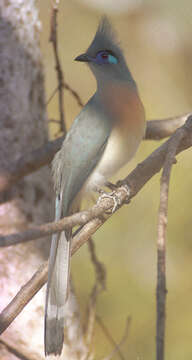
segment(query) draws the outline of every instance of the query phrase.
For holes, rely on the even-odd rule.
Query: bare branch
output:
[[[52,160],[55,154],[60,148],[64,139],[63,136],[53,141],[50,141],[41,147],[28,153],[26,153],[20,158],[18,160],[11,164],[10,169],[11,169],[9,173],[2,173],[1,171],[0,178],[0,193],[7,190],[14,184],[27,175],[33,172],[39,170],[43,166],[49,164]]]
[[[155,140],[159,140],[167,137],[171,135],[175,132],[177,128],[181,127],[185,123],[187,119],[191,114],[189,113],[184,115],[170,118],[162,120],[152,120],[147,122],[147,127],[145,137],[145,139]]]
[[[78,93],[73,89],[72,89],[70,85],[65,82],[64,84],[64,88],[70,92],[76,100],[77,102],[80,107],[83,107],[84,105]]]
[[[68,83],[64,82],[64,85],[63,85],[65,89],[69,91],[76,100],[78,105],[81,107],[85,106],[84,105],[81,99],[81,98],[77,92],[77,91],[74,90]],[[46,103],[46,105],[48,105],[55,95],[59,89],[59,87],[57,86],[52,93],[48,99]]]
[[[169,145],[172,141],[172,137],[158,148],[146,159],[133,170],[123,181],[128,184],[130,192],[130,199],[135,196],[151,177],[158,173],[163,165],[168,149]],[[0,316],[0,326],[1,332],[6,329],[13,320],[30,300],[31,300],[34,295],[46,281],[47,277],[47,263],[45,263],[23,288],[18,293],[9,305],[3,311]],[[113,206],[113,200],[104,198],[99,204],[94,206],[88,211],[76,214],[69,218],[71,223],[75,219],[78,224],[86,218],[93,218],[87,223],[84,226],[73,239],[72,250],[73,255],[93,234],[105,221],[100,215]],[[184,133],[184,135],[176,151],[176,154],[192,146],[192,119],[191,116],[181,128]],[[122,204],[126,199],[127,195],[121,186],[117,191],[118,197]],[[44,234],[56,232],[56,230],[52,231],[49,228],[49,232],[44,232]],[[1,237],[1,239],[6,239],[6,237]],[[81,218],[82,214],[86,216]],[[60,229],[57,231],[61,231],[61,227]],[[66,217],[64,221],[66,221]]]
[[[55,67],[57,74],[58,85],[59,97],[59,102],[60,122],[60,129],[65,135],[66,133],[66,128],[64,114],[64,100],[63,102],[64,96],[64,90],[63,92],[64,86],[64,77],[62,69],[60,62],[58,50],[57,31],[57,19],[59,3],[60,1],[58,0],[54,0],[53,3],[51,15],[51,22],[50,39],[49,39],[53,46],[53,50],[55,59]]]
[[[88,246],[92,263],[95,271],[95,283],[91,292],[88,304],[86,313],[87,313],[85,330],[86,342],[89,347],[92,341],[96,312],[96,307],[97,299],[99,294],[106,289],[106,270],[104,265],[98,258],[96,253],[94,241],[91,237],[88,241]]]
[[[48,106],[48,105],[54,97],[58,91],[59,87],[57,86],[53,91],[52,93],[49,97],[46,103],[46,106]],[[51,121],[50,119],[49,121]]]
[[[99,227],[104,221],[98,218],[104,213],[111,208],[113,204],[113,200],[104,198],[100,203],[95,205],[89,210],[78,213],[54,223],[49,223],[38,226],[34,226],[23,232],[0,237],[0,246],[7,246],[19,243],[19,242],[28,241],[44,236],[49,235],[55,232],[59,232],[65,229],[70,228],[76,225],[83,225],[92,219],[97,218],[94,222],[98,222]],[[163,165],[172,137],[171,137],[133,170],[121,183],[125,183],[129,186],[130,194],[130,199],[137,194],[147,181],[159,171]],[[192,145],[192,119],[190,116],[186,123],[181,128],[185,135],[177,150],[177,153],[184,150]],[[122,205],[126,199],[127,195],[123,188],[119,187],[116,193]],[[86,233],[90,232],[90,228],[89,231],[87,229]],[[78,234],[82,234],[81,230]]]
[[[141,163],[125,178],[123,182],[127,183],[130,188],[130,196],[131,198],[137,194],[140,190],[149,180],[153,176],[160,171],[164,163],[165,157],[168,150],[169,144],[172,140],[172,136],[169,139],[154,151]],[[189,116],[186,122],[181,128],[185,131],[185,135],[182,140],[177,149],[176,154],[181,152],[192,146],[192,116]]]
[[[113,347],[115,349],[117,348],[117,351],[119,356],[121,360],[125,360],[125,359],[119,348],[120,347],[117,347],[117,344],[113,338],[111,334],[103,322],[100,316],[96,315],[96,318],[97,322],[101,328],[106,337]]]
[[[112,352],[108,356],[103,359],[104,360],[111,360],[115,354],[118,354],[120,359],[125,360],[125,357],[123,356],[121,350],[120,352],[120,347],[124,344],[128,337],[131,321],[131,317],[129,316],[126,321],[126,324],[123,336],[122,337],[122,338],[118,344],[116,344],[116,345]]]
[[[43,360],[43,358],[38,355],[40,354],[33,353],[25,348],[21,343],[18,345],[14,343],[14,344],[7,340],[8,339],[4,340],[2,337],[0,340],[0,344],[1,344],[6,347],[9,352],[13,354],[18,358],[22,360]]]
[[[15,162],[10,166],[11,170],[7,173],[0,174],[0,193],[7,191],[10,187],[21,179],[25,176],[33,172],[39,170],[43,166],[49,164],[52,160],[55,154],[60,148],[64,139],[63,135],[56,140],[47,142],[46,144],[39,148],[23,156]],[[180,126],[184,123],[188,116],[184,115],[185,116],[177,117],[172,119],[158,120],[152,120],[147,122],[147,127],[145,139],[149,139],[158,140],[162,138],[170,135]]]
[[[118,345],[117,343],[116,343],[109,331],[103,322],[101,318],[97,315],[96,314],[96,318],[97,322],[101,328],[106,337],[112,345],[114,349],[113,350],[108,356],[103,359],[104,360],[110,360],[116,353],[118,354],[120,359],[123,360],[125,360],[125,358],[120,349],[120,348],[126,340],[127,339],[131,321],[131,317],[129,316],[126,321],[126,325],[124,333],[122,338]]]
[[[177,149],[182,139],[185,135],[185,131],[182,127],[175,132],[170,141],[165,159],[160,185],[160,200],[158,220],[158,226],[157,249],[157,288],[156,292],[157,300],[157,304],[156,345],[156,360],[164,360],[165,336],[166,310],[166,292],[167,294],[166,285],[166,232],[167,224],[168,202],[168,198],[169,186],[171,170],[172,166],[175,161],[175,157]]]
[[[57,222],[52,222],[40,225],[30,227],[26,230],[22,232],[15,233],[8,235],[4,236],[0,236],[0,247],[5,247],[18,244],[18,243],[25,242],[37,239],[45,236],[50,235],[56,232],[60,232],[63,230],[71,228],[77,225],[84,225],[92,220],[98,220],[94,222],[99,226],[103,222],[99,219],[93,219],[99,216],[106,210],[111,208],[114,200],[109,199],[105,199],[98,205],[94,205],[91,209],[80,212],[62,219]],[[82,231],[79,231],[77,236],[74,237],[74,243],[75,239],[81,237]],[[120,193],[123,192],[120,187]],[[86,233],[88,233],[89,231],[88,227]],[[78,247],[78,244],[74,245]],[[104,204],[104,209],[103,207]]]
[[[26,305],[41,288],[45,283],[47,280],[48,263],[46,262],[42,265],[41,265],[37,271],[27,283],[23,286],[12,300],[2,312],[1,311],[0,318],[0,334],[6,329],[23,309]]]

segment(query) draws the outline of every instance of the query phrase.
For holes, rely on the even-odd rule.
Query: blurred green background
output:
[[[164,118],[189,112],[192,107],[192,36],[192,4],[190,0],[102,0],[61,0],[58,22],[59,51],[66,82],[78,92],[85,103],[95,90],[95,81],[89,69],[83,64],[74,62],[73,59],[87,48],[94,35],[99,19],[103,13],[108,15],[117,31],[130,68],[137,82],[146,111],[146,119]],[[128,339],[121,350],[127,360],[148,360],[155,359],[155,328],[156,316],[155,301],[156,279],[156,262],[157,214],[159,203],[159,174],[151,180],[132,202],[129,206],[125,206],[94,235],[98,256],[107,268],[107,290],[98,298],[97,311],[117,343],[120,340],[124,330],[127,315],[131,315],[132,321]],[[172,172],[170,189],[167,246],[167,286],[168,290],[167,303],[166,360],[192,360],[192,239],[191,184],[192,180],[191,149],[178,156],[178,161]],[[49,42],[50,20],[50,2],[39,0],[38,4],[42,24],[41,43],[45,68],[46,94],[48,99],[57,85],[52,48]],[[72,272],[74,282],[82,309],[85,310],[89,294],[94,281],[94,273],[86,246],[84,246],[73,259]],[[122,178],[154,149],[159,146],[159,142],[144,141],[135,158],[115,179]],[[113,349],[96,322],[94,340],[95,358],[100,359]],[[68,128],[80,109],[71,94],[65,91],[64,99],[66,122]],[[59,119],[57,97],[56,95],[47,108],[49,118]],[[52,138],[57,131],[56,125],[49,124]],[[118,359],[117,354],[113,359]]]

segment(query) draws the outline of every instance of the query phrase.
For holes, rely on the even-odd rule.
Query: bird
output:
[[[78,210],[81,204],[81,200],[104,187],[112,176],[133,157],[145,133],[145,112],[136,83],[127,65],[123,51],[117,39],[116,33],[107,17],[103,16],[100,21],[94,38],[86,52],[76,57],[76,61],[87,63],[96,80],[96,91],[74,120],[64,140],[60,150],[55,155],[52,165],[53,178],[56,195],[55,208],[55,221],[72,214]],[[67,230],[52,235],[49,263],[45,310],[45,330],[44,335],[45,355],[61,355],[64,341],[64,324],[65,306],[68,295],[70,264],[70,251],[72,236],[72,231]]]

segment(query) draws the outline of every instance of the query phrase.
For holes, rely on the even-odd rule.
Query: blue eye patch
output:
[[[118,62],[117,58],[114,56],[110,54],[108,56],[108,62],[111,64],[117,64]]]

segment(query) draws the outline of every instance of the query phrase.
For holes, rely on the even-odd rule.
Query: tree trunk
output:
[[[15,160],[24,154],[44,144],[48,138],[48,134],[44,90],[44,81],[39,42],[39,36],[40,24],[34,0],[1,0],[0,5],[0,131],[0,181],[10,171]],[[50,209],[54,209],[52,188],[49,167],[45,167],[25,178],[10,189],[0,200],[0,230],[2,235],[22,230],[31,223],[42,223],[50,220]],[[0,344],[0,360],[6,360],[22,358],[39,359],[43,356],[43,329],[44,307],[45,297],[43,288],[33,299],[3,334],[1,338],[10,346]],[[0,302],[0,311],[6,306],[37,269],[44,259],[48,258],[49,246],[47,239],[37,241],[1,249],[0,254],[0,291],[1,295]],[[88,350],[84,343],[77,301],[72,290],[67,307],[66,322],[66,339],[67,343],[64,347],[63,358],[73,360],[88,358]],[[20,355],[14,351],[15,346]]]
[[[6,174],[11,168],[13,162],[25,153],[37,148],[47,141],[48,136],[45,105],[44,86],[44,81],[39,44],[39,33],[40,25],[34,0],[1,0],[0,5],[0,136],[0,174]],[[0,205],[0,228],[2,235],[23,229],[31,222],[41,223],[50,220],[50,209],[53,209],[49,167],[44,167],[39,171],[25,178],[13,187],[4,195]],[[20,288],[32,275],[43,259],[47,258],[48,250],[47,240],[43,239],[39,241],[2,249],[0,253],[0,289],[1,297],[0,304],[1,310],[5,307]],[[23,346],[30,350],[39,354],[43,354],[43,330],[44,294],[42,290],[31,302],[5,332],[2,337],[18,347]],[[0,347],[0,359],[12,359],[17,358],[5,348]]]

